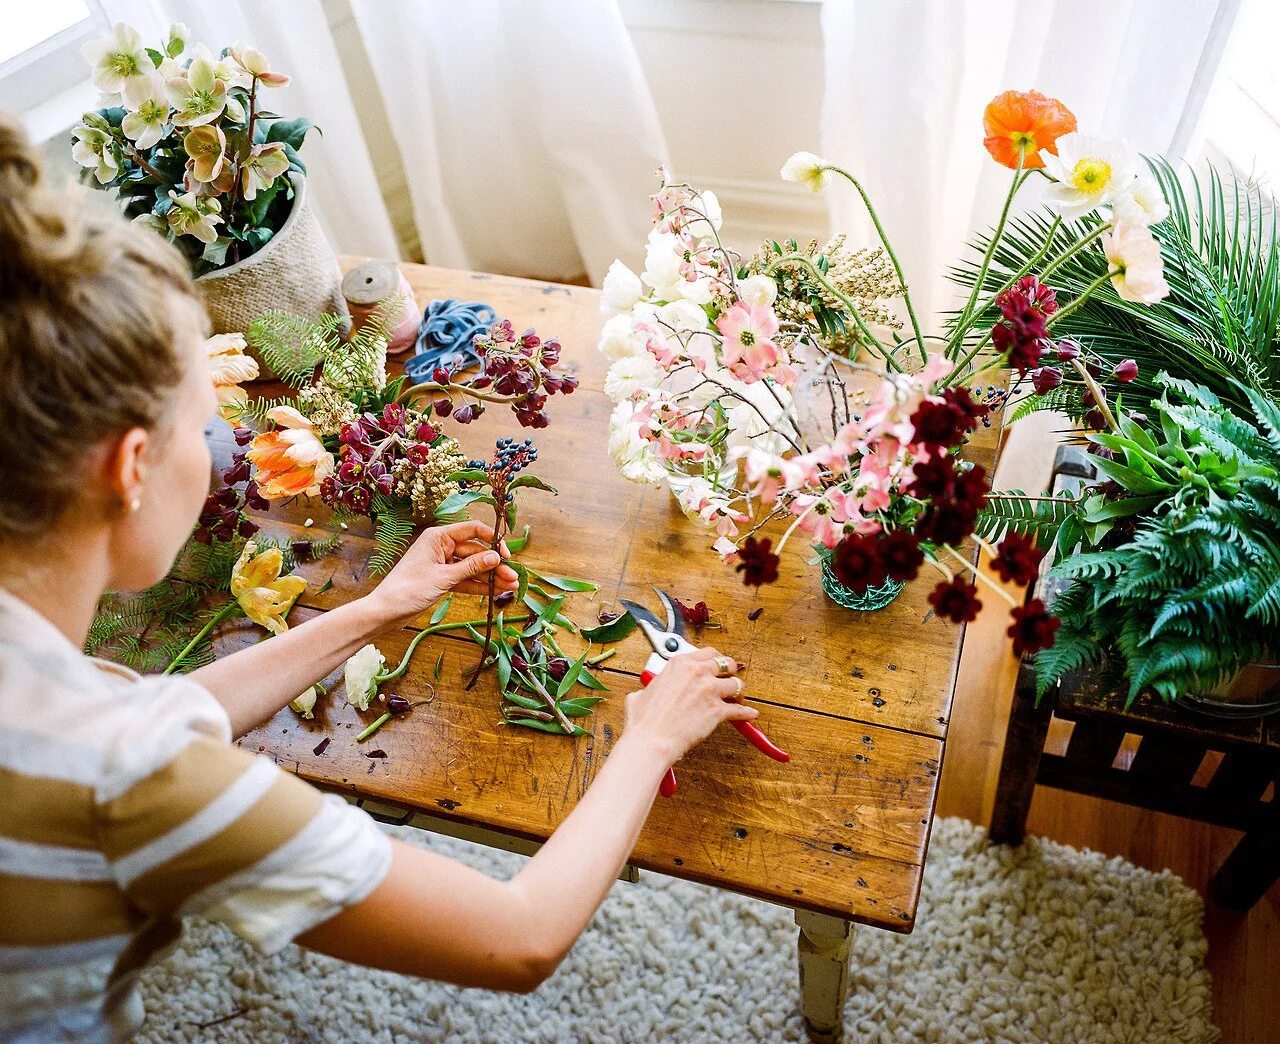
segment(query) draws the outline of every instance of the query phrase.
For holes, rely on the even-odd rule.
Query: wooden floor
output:
[[[1094,798],[1038,787],[1028,824],[1028,832],[1079,848],[1087,848],[1155,870],[1170,869],[1204,896],[1209,878],[1240,835],[1235,832]],[[946,748],[938,814],[964,817],[985,826],[989,822],[1016,668],[1003,632],[1007,624],[1003,613],[991,611],[969,626]],[[1205,932],[1209,942],[1208,965],[1213,978],[1215,1018],[1226,1042],[1280,1042],[1280,886],[1275,887],[1245,916],[1206,904]],[[1004,454],[996,482],[1001,488],[1043,489],[1053,460],[1047,422],[1036,431],[1034,416],[1021,423]]]

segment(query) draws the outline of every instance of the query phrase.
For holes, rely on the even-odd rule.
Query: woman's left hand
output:
[[[389,624],[410,622],[449,591],[483,595],[489,592],[489,573],[494,570],[494,592],[499,593],[518,589],[518,577],[512,568],[501,563],[500,555],[491,549],[494,533],[492,527],[476,520],[428,529],[416,540],[368,598]],[[501,546],[502,558],[509,554],[504,542]]]

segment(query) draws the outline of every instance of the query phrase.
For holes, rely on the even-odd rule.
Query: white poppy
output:
[[[1133,179],[1137,161],[1135,151],[1124,141],[1099,139],[1074,132],[1059,137],[1056,142],[1057,156],[1043,149],[1040,154],[1045,164],[1045,172],[1054,182],[1045,191],[1045,203],[1067,220],[1074,220],[1117,198]]]
[[[1169,215],[1169,206],[1159,183],[1152,172],[1144,166],[1138,174],[1118,196],[1113,205],[1113,214],[1117,224],[1148,225],[1158,224]]]
[[[1121,299],[1150,305],[1168,296],[1170,289],[1164,277],[1162,258],[1159,245],[1147,226],[1121,223],[1110,232],[1102,235],[1101,244],[1112,269],[1111,281]]]
[[[801,151],[788,158],[781,169],[780,176],[785,181],[806,185],[814,192],[820,192],[827,187],[831,175],[826,161],[812,153]]]

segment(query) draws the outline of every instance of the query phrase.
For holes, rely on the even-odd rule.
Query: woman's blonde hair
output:
[[[184,372],[176,299],[200,300],[181,253],[152,231],[130,224],[122,216],[88,207],[70,193],[55,190],[45,182],[41,158],[16,119],[0,112],[0,540],[42,532],[68,507],[83,479],[80,463],[88,449],[135,426],[154,429]]]

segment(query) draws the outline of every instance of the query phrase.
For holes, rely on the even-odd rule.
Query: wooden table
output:
[[[595,349],[602,318],[594,290],[406,264],[419,304],[446,297],[487,302],[516,323],[562,339],[564,360],[582,379],[577,393],[551,401],[551,427],[533,434],[541,455],[535,473],[559,488],[558,497],[529,492],[520,508],[534,535],[522,558],[541,571],[588,578],[600,584],[598,595],[573,595],[566,610],[581,623],[594,624],[597,603],[627,597],[650,604],[654,584],[687,601],[706,600],[719,624],[702,638],[746,663],[747,696],[761,709],[761,725],[793,758],[787,765],[766,759],[726,728],[681,760],[679,793],[656,803],[630,864],[777,903],[796,910],[802,1009],[815,1035],[839,1035],[853,922],[904,933],[913,927],[938,784],[963,629],[929,617],[926,579],[913,583],[888,609],[865,615],[842,610],[824,597],[801,540],[788,545],[777,584],[750,590],[708,550],[712,538],[684,518],[665,489],[638,486],[620,478],[606,453],[606,426],[612,405],[601,389],[607,362]],[[321,698],[313,722],[286,710],[241,741],[315,784],[395,818],[513,850],[531,852],[556,829],[589,785],[618,738],[623,718],[623,694],[633,689],[649,649],[636,631],[599,672],[615,693],[582,722],[592,736],[568,739],[502,726],[493,672],[466,693],[458,675],[477,658],[473,642],[446,634],[427,637],[397,689],[412,700],[426,694],[441,652],[445,667],[433,701],[382,728],[372,745],[386,751],[386,760],[369,760],[353,736],[377,711],[358,715],[337,692]],[[368,592],[369,532],[352,527],[337,552],[299,569],[311,582],[291,618],[297,622]],[[471,456],[488,456],[496,435],[525,434],[506,410],[492,409],[479,423],[451,428]],[[301,538],[314,535],[329,513],[318,503],[276,507],[266,528]],[[394,663],[415,631],[410,627],[377,643]],[[480,599],[456,598],[453,614],[480,615]],[[259,635],[236,630],[225,641],[228,649]]]

